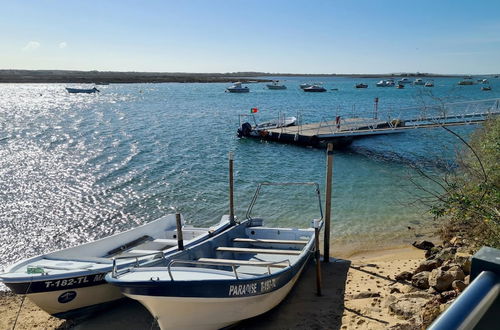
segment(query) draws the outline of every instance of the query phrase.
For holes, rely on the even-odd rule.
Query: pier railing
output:
[[[350,134],[355,135],[361,131],[368,132],[374,132],[383,130],[387,133],[408,128],[413,128],[434,127],[442,125],[451,125],[458,124],[463,125],[476,123],[487,119],[495,115],[500,114],[500,99],[488,99],[482,100],[447,103],[399,108],[396,110],[392,107],[375,111],[377,112],[353,113],[345,113],[333,119],[329,119],[322,117],[320,121],[314,124],[301,124],[292,129],[299,134],[322,135],[345,135]]]
[[[498,314],[500,310],[500,250],[486,247],[484,247],[472,257],[471,276],[471,283],[452,304],[445,312],[440,315],[428,329],[433,330],[458,329],[498,329]]]

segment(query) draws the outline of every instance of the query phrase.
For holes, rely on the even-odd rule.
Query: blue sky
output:
[[[471,1],[429,0],[408,1],[328,0],[301,1],[268,0],[142,1],[122,0],[82,1],[38,0],[10,1],[0,0],[0,69],[54,69],[181,72],[221,72],[250,71],[304,73],[370,73],[417,72],[474,74],[489,73],[500,73],[500,0]]]

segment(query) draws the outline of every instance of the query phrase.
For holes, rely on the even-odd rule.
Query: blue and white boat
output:
[[[246,86],[242,86],[242,83],[240,82],[236,82],[231,86],[226,88],[226,92],[227,91],[231,93],[247,93],[251,90]]]
[[[395,83],[393,79],[388,79],[386,80],[382,80],[376,83],[376,86],[379,87],[391,87],[395,86]]]
[[[244,319],[265,313],[280,303],[292,288],[315,249],[315,228],[299,229],[264,227],[262,219],[249,217],[252,203],[245,221],[177,255],[175,259],[168,261],[164,267],[140,268],[133,268],[126,271],[114,271],[106,276],[106,280],[120,289],[123,294],[142,303],[156,319],[161,329],[219,329]],[[322,219],[312,221],[317,229],[322,227]],[[261,186],[259,186],[253,200],[254,204]]]
[[[314,85],[312,85],[308,87],[304,88],[303,89],[304,92],[324,92],[328,91],[322,86],[318,84]]]
[[[104,275],[112,270],[114,258],[121,258],[116,268],[129,267],[133,264],[154,265],[162,257],[167,259],[176,255],[179,251],[177,245],[176,215],[167,215],[144,225],[92,242],[81,245],[44,254],[17,262],[0,275],[0,281],[17,294],[25,295],[43,310],[56,317],[63,318],[71,318],[103,307],[107,304],[123,297],[118,289],[106,283]],[[229,216],[223,216],[219,224],[212,228],[198,228],[186,225],[182,227],[184,246],[188,248],[220,232],[229,226]]]
[[[286,85],[282,84],[281,84],[277,79],[270,84],[266,84],[267,88],[271,90],[282,90],[287,89]]]
[[[425,85],[425,82],[420,78],[416,78],[413,83],[413,85]]]
[[[89,94],[93,93],[100,92],[96,87],[94,87],[90,89],[74,88],[66,88],[67,92],[70,93],[82,93]]]
[[[286,127],[295,125],[297,121],[297,118],[292,116],[291,117],[287,117],[283,114],[280,113],[278,118],[258,123],[254,115],[251,115],[254,123],[253,126],[250,122],[246,121],[242,123],[242,117],[246,117],[249,115],[241,114],[239,120],[240,124],[236,134],[239,138],[253,136],[263,136],[269,133],[267,130],[272,129]]]

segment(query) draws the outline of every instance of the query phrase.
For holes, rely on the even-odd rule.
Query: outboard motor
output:
[[[241,126],[237,131],[238,134],[236,135],[240,138],[245,136],[249,136],[250,132],[251,132],[252,128],[251,124],[247,122],[246,122],[241,125]]]

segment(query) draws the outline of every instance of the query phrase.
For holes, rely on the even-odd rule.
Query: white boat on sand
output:
[[[196,245],[167,263],[164,267],[142,268],[134,268],[124,271],[114,271],[106,276],[106,280],[120,289],[125,295],[142,303],[156,319],[161,329],[219,329],[244,319],[265,313],[280,303],[292,288],[315,249],[315,228],[299,229],[264,227],[262,219],[250,218],[251,205],[245,221],[207,240]],[[317,229],[322,227],[322,219],[312,221]],[[253,199],[254,204],[261,185]],[[319,200],[319,187],[315,183],[316,187]]]
[[[40,255],[35,257],[20,261],[8,268],[5,272],[0,274],[0,280],[16,294],[26,294],[29,299],[49,314],[61,318],[71,318],[103,307],[105,303],[109,303],[124,297],[119,290],[105,282],[104,278],[105,274],[112,270],[113,259],[119,257],[128,257],[118,263],[117,268],[128,267],[133,264],[154,265],[161,257],[168,258],[179,253],[177,245],[176,215],[167,215],[141,226],[99,240],[74,247]],[[223,230],[229,226],[228,217],[224,216],[214,228],[198,228],[184,225],[182,229],[185,247],[187,248]]]

